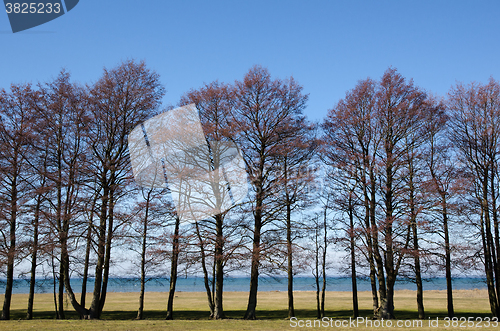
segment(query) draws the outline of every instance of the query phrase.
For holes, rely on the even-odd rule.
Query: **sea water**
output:
[[[109,278],[108,292],[140,292],[140,278]],[[203,277],[178,277],[176,285],[176,292],[206,292]],[[486,278],[476,277],[458,277],[453,279],[453,290],[466,289],[486,289]],[[287,279],[283,277],[260,277],[258,291],[287,291]],[[249,291],[250,277],[226,277],[224,281],[224,291]],[[352,291],[351,277],[327,277],[327,291]],[[169,292],[169,278],[152,278],[146,284],[146,292]],[[316,283],[314,277],[294,277],[294,291],[316,291]],[[446,279],[441,277],[423,279],[424,290],[446,290]],[[53,292],[54,284],[52,279],[36,279],[36,293],[48,293]],[[13,293],[29,293],[29,279],[15,279]],[[395,285],[395,290],[416,290],[416,284],[411,279],[399,279]],[[357,283],[358,291],[371,291],[370,278],[358,278]],[[71,283],[74,292],[81,292],[82,279],[74,278]],[[94,280],[89,279],[87,283],[87,292],[93,292]],[[0,293],[5,292],[5,279],[0,279]],[[320,287],[323,285],[320,279]]]

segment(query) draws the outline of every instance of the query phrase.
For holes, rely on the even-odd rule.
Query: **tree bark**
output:
[[[103,272],[103,280],[102,285],[101,296],[99,302],[98,319],[101,316],[105,303],[109,278],[109,272],[111,260],[111,251],[113,234],[114,212],[114,208],[115,200],[114,202],[115,184],[115,178],[113,170],[110,182],[111,182],[109,194],[109,203],[108,224],[108,228],[106,242],[105,256]]]
[[[257,196],[256,206],[254,220],[254,233],[252,254],[251,265],[250,288],[248,303],[246,313],[245,311],[244,319],[249,320],[255,320],[256,318],[257,293],[258,289],[259,267],[260,261],[260,242],[261,238],[262,216],[262,210],[263,204],[262,195],[260,191],[258,191]],[[261,185],[257,185],[257,187],[261,187],[261,191],[262,189]]]
[[[173,303],[175,292],[176,283],[177,277],[177,272],[179,249],[179,231],[180,221],[179,217],[176,217],[174,235],[173,239],[172,252],[171,270],[170,283],[169,293],[167,305],[167,311],[166,320],[173,320]]]
[[[421,269],[419,251],[417,227],[416,221],[414,218],[412,221],[413,245],[414,257],[415,269],[415,273],[417,289],[417,303],[419,318],[424,320],[425,314],[423,302],[423,287],[421,275]]]
[[[223,248],[224,244],[223,229],[223,214],[219,214],[215,216],[216,222],[216,232],[215,255],[215,266],[216,270],[215,291],[215,301],[214,312],[213,319],[222,319],[226,318],[223,307],[223,297],[224,263]]]
[[[316,225],[314,243],[315,241],[315,273],[316,293],[316,297],[317,315],[317,319],[321,319],[321,314],[320,293],[320,285],[319,280],[320,276],[319,269],[320,264],[319,259],[320,250],[319,239],[319,224],[314,224]]]
[[[413,164],[414,160],[413,156],[410,156],[408,162],[409,169],[408,182],[409,195],[410,213],[410,223],[412,232],[413,242],[413,255],[414,259],[415,279],[417,287],[417,303],[419,319],[425,319],[425,312],[423,302],[423,285],[421,275],[420,252],[418,239],[417,216],[415,193],[414,177],[415,175],[414,165]]]
[[[491,163],[493,164],[494,168],[491,173],[490,179],[491,193],[491,212],[493,220],[494,235],[494,242],[492,245],[493,250],[492,258],[494,267],[496,296],[497,297],[496,312],[495,316],[500,317],[500,239],[498,214],[497,209],[496,203],[497,199],[495,177],[495,169],[497,165],[496,159],[492,158],[493,159]]]
[[[18,152],[16,148],[14,152],[14,159],[12,179],[10,187],[10,209],[9,232],[9,241],[7,261],[7,276],[4,300],[1,318],[3,320],[10,320],[10,310],[13,286],[14,270],[14,265],[16,249],[16,231],[18,195]]]
[[[33,317],[33,308],[35,288],[36,276],[37,258],[39,233],[38,235],[39,225],[39,215],[41,204],[41,194],[37,198],[37,203],[35,209],[34,219],[33,226],[34,227],[33,234],[33,240],[31,265],[30,276],[30,285],[28,301],[27,315],[26,318],[30,321]]]
[[[92,242],[92,229],[93,225],[94,211],[97,199],[97,193],[95,193],[92,203],[88,222],[88,226],[86,238],[86,248],[83,273],[82,282],[81,296],[80,305],[85,308],[86,300],[86,296],[88,276],[89,265],[90,259],[90,254]]]
[[[209,308],[210,310],[210,316],[213,317],[214,313],[214,303],[212,299],[212,292],[210,288],[208,272],[206,266],[206,257],[204,245],[202,236],[199,229],[199,225],[197,221],[195,221],[195,225],[196,233],[198,238],[201,256],[201,261],[204,278],[204,284],[207,296]]]
[[[286,213],[286,220],[287,242],[287,258],[288,266],[287,264],[288,287],[288,318],[295,317],[294,305],[293,290],[293,260],[292,262],[293,255],[292,251],[291,224],[291,207],[288,201],[288,193],[286,193],[287,198]]]
[[[14,264],[16,248],[16,225],[17,203],[17,194],[16,179],[13,179],[13,185],[11,191],[11,212],[9,234],[9,244],[7,262],[7,276],[5,292],[4,300],[1,319],[4,320],[10,320],[10,311],[12,292],[13,286],[14,268]]]
[[[323,220],[323,240],[322,261],[321,260],[322,268],[322,282],[321,305],[321,318],[325,317],[325,305],[326,283],[326,261],[328,242],[328,236],[327,238],[328,231],[327,216],[327,212],[326,205],[324,209]]]
[[[106,229],[109,194],[109,188],[106,182],[106,170],[101,176],[101,186],[103,189],[103,193],[101,197],[101,208],[99,216],[99,230],[98,234],[97,257],[97,262],[95,272],[93,296],[90,308],[91,319],[99,318],[99,309],[101,293],[101,289],[103,272],[105,251]]]
[[[442,199],[442,207],[443,227],[445,246],[445,271],[447,287],[447,307],[448,317],[452,318],[454,316],[453,297],[452,283],[451,264],[451,252],[449,235],[448,224],[447,203],[444,191],[441,195]]]
[[[352,201],[352,197],[353,196],[349,195],[349,204],[348,209],[350,225],[349,226],[350,247],[351,263],[351,276],[352,290],[353,312],[353,317],[356,318],[359,316],[358,301],[357,285],[356,268],[355,242],[354,223],[353,206]]]
[[[146,199],[145,214],[143,222],[142,240],[141,251],[141,262],[140,269],[141,267],[141,272],[140,287],[141,285],[139,300],[139,306],[136,320],[137,319],[139,320],[143,319],[144,301],[145,288],[146,278],[146,259],[147,237],[148,225],[149,207],[151,194],[152,190],[150,189],[148,192]]]
[[[385,170],[386,174],[386,181],[384,190],[385,206],[385,210],[384,239],[386,250],[384,257],[385,257],[385,264],[387,292],[385,297],[381,294],[382,303],[380,311],[380,317],[386,319],[394,319],[394,308],[393,301],[395,277],[394,270],[394,258],[393,235],[393,224],[394,220],[393,209],[393,181],[394,177],[393,168],[393,157],[391,143],[390,141],[386,141],[386,152],[387,158]]]

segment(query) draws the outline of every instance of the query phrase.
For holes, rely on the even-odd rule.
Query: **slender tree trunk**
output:
[[[491,188],[491,210],[493,221],[494,235],[494,239],[492,259],[494,263],[495,282],[496,296],[497,300],[496,309],[496,315],[494,316],[500,317],[500,237],[498,221],[498,216],[496,203],[497,199],[494,171],[493,170],[490,178]],[[496,166],[496,162],[493,162],[493,165]]]
[[[172,254],[171,268],[170,285],[168,300],[167,305],[167,313],[166,320],[173,320],[173,302],[175,293],[175,289],[177,277],[177,270],[179,250],[179,231],[180,221],[179,217],[176,217],[174,235],[173,239]]]
[[[136,319],[140,320],[143,319],[144,301],[145,288],[146,276],[146,259],[147,237],[148,225],[149,207],[151,194],[152,190],[149,190],[146,199],[145,214],[143,222],[142,240],[141,255],[141,272],[140,287],[141,285],[139,300],[139,305],[137,317]]]
[[[378,242],[379,241],[378,228],[376,221],[376,204],[375,200],[376,194],[376,185],[374,169],[370,167],[370,190],[371,188],[370,197],[370,219],[372,238],[373,256],[376,263],[376,267],[377,277],[379,288],[380,305],[377,307],[375,315],[376,317],[380,317],[381,312],[380,311],[387,301],[387,297],[386,278],[385,278],[383,261],[380,252]]]
[[[362,178],[362,182],[364,194],[365,216],[365,230],[368,253],[368,259],[370,270],[370,280],[372,295],[372,300],[373,312],[375,318],[378,311],[379,306],[378,297],[377,282],[376,269],[373,250],[373,242],[374,238],[372,228],[370,224],[372,203],[368,195],[367,186],[366,181],[364,175]],[[375,194],[372,194],[372,198],[374,198]],[[371,183],[369,187],[372,187]]]
[[[10,310],[13,286],[14,270],[14,265],[16,249],[16,232],[17,210],[18,197],[17,184],[17,172],[15,172],[12,179],[11,186],[10,199],[11,197],[10,206],[9,237],[9,241],[7,261],[7,276],[4,300],[1,318],[3,320],[10,320]],[[14,169],[17,169],[17,162],[14,163]],[[17,153],[15,153],[15,160],[17,160]]]
[[[99,302],[98,318],[100,318],[103,310],[106,298],[108,282],[109,280],[109,272],[111,260],[111,252],[113,233],[114,209],[114,203],[115,205],[114,196],[115,188],[114,179],[114,175],[112,172],[111,179],[111,184],[109,198],[108,228],[106,242],[105,256],[103,272],[103,277],[101,295]]]
[[[215,260],[214,263],[212,265],[212,278],[210,283],[211,285],[211,296],[212,302],[216,303],[215,302],[215,289],[216,269]],[[214,257],[215,255],[215,250],[214,252]]]
[[[7,266],[7,278],[5,292],[2,314],[1,319],[4,320],[10,320],[10,310],[12,293],[13,285],[14,269],[14,265],[16,246],[16,217],[15,215],[17,207],[17,198],[16,203],[12,202],[11,207],[10,231],[9,232],[10,239],[8,251]],[[13,196],[18,194],[13,189]]]
[[[37,261],[38,243],[39,218],[39,214],[41,205],[41,194],[37,198],[37,203],[35,209],[34,219],[33,226],[34,227],[33,234],[33,240],[31,265],[30,278],[30,286],[28,302],[27,314],[26,318],[30,321],[33,317],[33,307],[35,290],[36,274]]]
[[[225,318],[225,314],[223,308],[223,290],[224,270],[223,272],[224,265],[223,248],[224,244],[223,229],[223,214],[219,214],[215,216],[216,220],[216,231],[215,254],[215,266],[216,270],[215,291],[215,296],[214,319],[221,319]]]
[[[322,260],[321,265],[322,263],[322,282],[321,305],[321,318],[325,317],[325,305],[326,283],[326,259],[328,243],[328,239],[327,234],[328,234],[327,219],[327,212],[326,205],[324,209],[323,222],[323,241]]]
[[[82,283],[81,296],[80,304],[85,308],[86,300],[87,285],[88,279],[88,273],[90,258],[90,252],[92,243],[91,240],[92,229],[90,223],[87,230],[86,243],[86,250],[84,263],[84,267],[82,279]]]
[[[286,218],[287,240],[287,258],[288,266],[287,264],[288,287],[288,318],[295,317],[294,305],[293,290],[293,263],[292,258],[293,258],[292,254],[291,221],[291,207],[289,203],[287,203],[286,210]],[[288,202],[288,193],[286,193],[287,197]]]
[[[356,318],[359,316],[358,301],[357,285],[356,268],[355,242],[354,224],[354,220],[352,200],[352,196],[350,194],[349,199],[349,205],[348,207],[350,224],[349,231],[350,243],[351,265],[351,275],[352,289],[353,311],[353,317]]]
[[[76,297],[72,290],[70,283],[69,270],[69,256],[66,244],[61,246],[61,258],[62,256],[61,264],[65,273],[64,276],[64,285],[71,304],[75,310],[79,315],[81,319],[87,319],[94,318],[95,315],[89,310],[82,306],[76,301]]]
[[[59,237],[59,242],[61,246],[60,265],[59,272],[58,295],[58,313],[57,315],[58,319],[64,319],[64,273],[62,260],[63,258],[62,253],[64,245],[66,245],[64,232],[63,227],[63,220],[62,211],[63,207],[62,200],[62,187],[63,183],[62,172],[62,151],[61,147],[62,127],[60,123],[57,132],[57,142],[56,140],[57,148],[56,152],[57,168],[57,180],[56,184],[57,196],[56,215],[57,219],[57,229]]]
[[[492,268],[492,263],[491,259],[489,242],[487,232],[488,234],[488,222],[486,221],[488,217],[487,215],[488,211],[487,207],[485,207],[483,199],[481,202],[481,216],[480,218],[481,222],[480,226],[481,230],[481,236],[483,244],[484,264],[487,284],[489,301],[490,305],[490,310],[494,316],[496,312],[496,306],[497,300],[495,290],[493,273]]]
[[[410,157],[409,162],[409,181],[408,185],[409,191],[410,217],[410,223],[412,232],[413,240],[414,267],[415,269],[415,277],[417,288],[417,303],[419,319],[425,319],[425,313],[423,301],[423,285],[421,275],[420,252],[418,240],[417,213],[415,203],[415,197],[414,176],[415,174],[413,164],[413,159],[414,158]]]
[[[106,182],[106,173],[101,174],[101,186],[103,189],[103,193],[101,197],[101,208],[99,218],[99,226],[97,250],[97,262],[95,272],[93,296],[90,308],[90,319],[99,318],[99,309],[103,271],[105,251],[106,230],[107,216],[109,193],[109,188]]]
[[[385,259],[386,283],[387,286],[385,299],[381,293],[381,302],[380,317],[386,319],[394,319],[394,310],[393,301],[395,277],[394,270],[393,227],[394,216],[393,213],[393,183],[392,152],[390,149],[386,149],[387,158],[385,192],[384,191],[386,213],[385,217],[384,232],[384,238],[386,250],[384,255]]]
[[[195,225],[196,233],[198,238],[201,255],[201,261],[204,278],[204,284],[207,296],[209,308],[210,310],[210,316],[213,317],[214,313],[214,303],[212,297],[212,292],[210,288],[209,278],[208,273],[206,266],[206,257],[203,240],[199,229],[199,225],[197,221],[195,221]]]
[[[80,305],[85,308],[86,300],[86,291],[88,278],[88,274],[90,258],[90,254],[92,242],[92,231],[94,212],[95,207],[97,198],[97,192],[93,199],[91,207],[90,216],[88,222],[88,226],[86,240],[86,249],[83,273],[82,284],[81,296]]]
[[[320,246],[318,241],[319,233],[319,224],[316,224],[316,235],[314,241],[315,239],[315,272],[316,294],[317,318],[317,319],[321,319],[321,314],[320,295],[320,285],[319,280],[320,276],[319,269],[319,263]]]
[[[453,297],[452,281],[451,266],[451,252],[449,234],[448,226],[447,203],[445,194],[443,192],[442,197],[442,205],[443,227],[445,246],[445,269],[447,288],[447,305],[448,317],[452,318],[454,316]]]
[[[375,257],[375,253],[379,254],[378,251],[378,234],[376,226],[375,214],[376,204],[375,197],[376,199],[376,178],[373,161],[370,161],[371,157],[368,149],[363,147],[363,165],[361,179],[362,189],[363,187],[365,214],[365,226],[368,255],[368,260],[370,268],[370,280],[372,295],[373,315],[376,319],[379,309],[379,302],[377,286],[377,271]],[[380,269],[381,265],[377,259],[377,264]],[[369,182],[367,184],[367,173]]]
[[[375,217],[375,190],[371,194],[372,198],[370,204],[370,219],[372,236],[373,252],[373,256],[375,260],[377,268],[376,267],[377,274],[378,286],[378,290],[380,299],[380,303],[376,310],[375,316],[378,318],[381,317],[381,313],[382,308],[387,302],[387,293],[386,280],[384,272],[384,264],[380,255],[380,252],[378,244],[378,229]]]
[[[493,316],[496,316],[498,308],[497,294],[495,289],[494,268],[492,253],[493,247],[493,240],[491,232],[491,228],[490,213],[488,199],[488,184],[489,172],[486,167],[483,174],[482,185],[481,210],[483,223],[482,228],[484,232],[484,240],[483,244],[484,250],[485,267],[490,306]]]
[[[64,306],[64,272],[62,262],[60,265],[59,275],[58,292],[58,309],[59,307],[58,318],[61,319],[65,319]],[[61,258],[62,260],[62,255]]]
[[[255,219],[254,232],[253,245],[251,266],[250,287],[249,297],[248,302],[247,309],[243,319],[252,320],[256,319],[257,292],[258,290],[259,268],[260,260],[260,247],[262,220],[262,210],[263,204],[262,197],[260,192],[258,192],[257,197],[255,214],[254,221]]]
[[[417,289],[417,302],[419,318],[421,319],[425,319],[425,314],[423,302],[423,287],[421,275],[421,268],[420,263],[419,250],[417,232],[417,227],[416,220],[412,220],[413,243],[413,250],[415,255],[414,257],[415,269],[415,273]]]
[[[57,297],[56,272],[54,260],[54,250],[52,247],[51,256],[52,275],[53,277],[53,298],[54,302],[55,316],[57,320],[59,316],[57,315],[59,314],[58,310]]]

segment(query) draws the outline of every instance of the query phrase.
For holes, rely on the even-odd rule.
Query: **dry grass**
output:
[[[258,293],[257,321],[242,321],[248,296],[247,292],[224,292],[224,306],[227,315],[230,319],[222,321],[212,321],[208,319],[208,310],[206,294],[199,292],[177,292],[174,304],[174,321],[164,321],[166,303],[168,294],[159,292],[147,292],[145,299],[145,321],[134,321],[138,304],[138,293],[109,293],[101,321],[80,321],[67,301],[65,307],[69,320],[59,321],[54,320],[54,311],[53,296],[49,294],[36,294],[34,310],[35,321],[24,321],[27,302],[27,294],[13,294],[12,309],[12,321],[0,321],[0,330],[76,330],[80,331],[93,330],[227,330],[280,330],[293,329],[287,318],[287,292],[262,292]],[[454,290],[454,303],[457,316],[490,317],[487,290]],[[326,303],[326,316],[338,319],[348,319],[352,314],[352,300],[350,292],[327,292]],[[397,291],[395,297],[396,317],[400,319],[416,319],[416,291]],[[427,315],[433,319],[437,317],[441,320],[446,316],[446,291],[426,291],[423,296]],[[314,319],[316,303],[315,292],[294,292],[296,314],[299,319]],[[371,317],[371,292],[359,292],[360,315],[367,317]],[[425,327],[429,321],[424,321],[424,327],[417,330],[436,330],[436,328]],[[442,322],[439,329],[445,329]],[[341,328],[334,328],[338,330],[348,330]],[[306,328],[311,331],[316,328]],[[371,328],[361,328],[366,331]],[[86,299],[90,302],[90,296]]]

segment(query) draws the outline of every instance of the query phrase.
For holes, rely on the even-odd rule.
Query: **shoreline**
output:
[[[472,289],[453,289],[453,294],[457,294],[474,293],[488,295],[488,289],[474,288]],[[176,290],[175,293],[187,293],[195,295],[202,295],[206,296],[206,291],[188,291]],[[113,293],[116,294],[139,294],[139,291],[107,291],[107,294]],[[288,291],[276,290],[259,290],[258,293],[265,293],[269,294],[276,293],[288,293]],[[416,293],[416,290],[404,289],[394,290],[395,294]],[[446,294],[447,290],[424,290],[424,295],[432,293],[441,294]],[[344,291],[326,290],[325,293],[335,294],[351,294],[351,291]],[[298,293],[309,294],[307,293],[315,294],[316,290],[294,290],[293,293]],[[169,292],[167,291],[145,291],[146,294],[150,293],[153,294],[164,294],[168,296]],[[243,294],[247,294],[249,291],[231,291],[223,291],[223,293]],[[41,293],[35,291],[35,295],[53,295],[53,292],[45,292]],[[371,295],[371,291],[358,291],[358,295]],[[13,295],[28,295],[28,293],[13,293]],[[82,292],[74,292],[75,296],[80,296]],[[92,295],[92,292],[87,292],[87,295]],[[0,298],[5,294],[0,293]]]

